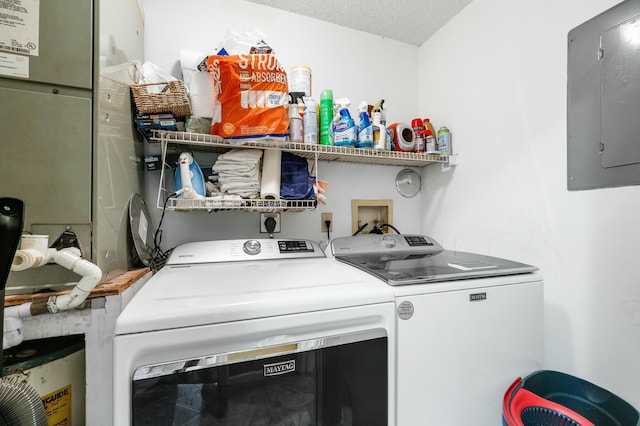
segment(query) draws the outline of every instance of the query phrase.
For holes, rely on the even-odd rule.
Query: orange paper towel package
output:
[[[227,139],[256,138],[285,138],[288,130],[289,120],[287,112],[288,98],[287,75],[273,53],[266,54],[243,54],[224,56],[219,55],[209,56],[206,61],[208,71],[213,75],[217,93],[214,102],[214,116],[212,122],[211,133]]]

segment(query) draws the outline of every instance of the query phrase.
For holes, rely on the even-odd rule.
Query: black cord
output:
[[[329,220],[325,220],[325,223],[327,231],[327,239],[330,240],[330,229],[331,221]]]
[[[158,225],[154,234],[154,247],[152,251],[150,263],[151,270],[155,273],[163,267],[172,251],[173,251],[173,248],[165,252],[160,247],[162,239],[162,232],[161,228],[165,213],[167,204],[170,198],[174,197],[178,194],[172,193],[166,198],[164,203],[160,221]]]

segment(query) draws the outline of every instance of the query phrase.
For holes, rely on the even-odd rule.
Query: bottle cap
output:
[[[331,89],[324,89],[321,93],[320,99],[323,100],[333,100],[333,93]]]
[[[335,100],[335,105],[340,109],[345,109],[349,107],[350,105],[350,101],[348,98],[344,97],[343,97]]]
[[[303,100],[306,107],[307,108],[312,109],[315,114],[316,110],[315,112],[316,107],[316,103],[313,98],[309,97],[305,97]]]
[[[416,128],[424,128],[422,119],[418,118],[414,118],[411,123],[411,127],[415,129]]]

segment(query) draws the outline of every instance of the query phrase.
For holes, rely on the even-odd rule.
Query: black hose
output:
[[[397,234],[401,234],[401,232],[399,232],[399,230],[392,225],[390,224],[384,224],[380,225],[379,229],[381,229],[385,227],[389,227],[393,229]]]
[[[354,234],[351,236],[355,236],[359,234],[367,225],[368,227],[368,223],[366,223],[364,224],[358,228]]]

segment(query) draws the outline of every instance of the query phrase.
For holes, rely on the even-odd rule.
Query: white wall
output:
[[[263,32],[285,70],[289,71],[294,65],[309,65],[312,70],[312,95],[318,102],[320,92],[326,88],[333,89],[334,98],[347,96],[352,102],[351,112],[355,119],[357,104],[366,99],[371,104],[382,98],[388,107],[388,122],[398,121],[409,122],[418,113],[418,51],[417,47],[244,1],[230,0],[191,0],[177,3],[173,0],[148,0],[143,3],[145,16],[145,58],[180,78],[180,49],[186,49],[213,53],[223,40],[227,29],[238,30],[255,27]],[[409,199],[401,197],[395,190],[395,176],[403,167],[320,162],[317,176],[321,179],[329,181],[328,204],[315,211],[282,214],[282,232],[277,237],[309,238],[319,241],[327,237],[322,231],[320,215],[322,211],[333,212],[334,224],[332,237],[351,235],[351,199],[394,199],[394,223],[403,232],[419,232],[420,226],[416,214],[420,209],[420,197]],[[212,239],[266,237],[259,232],[259,217],[258,213],[228,212],[209,214],[205,212],[184,213],[170,211],[165,215],[163,249],[183,242]],[[156,206],[157,175],[150,175],[147,180],[147,203]],[[158,209],[152,209],[157,223],[160,215]]]
[[[321,162],[319,176],[330,181],[329,205],[315,212],[283,213],[283,237],[326,238],[320,231],[320,211],[334,212],[334,236],[350,234],[350,202],[351,198],[395,199],[394,223],[404,232],[423,232],[436,238],[448,248],[480,252],[539,265],[546,280],[546,367],[578,375],[613,391],[640,408],[640,262],[636,261],[640,239],[640,187],[629,187],[570,193],[566,188],[566,87],[567,31],[615,4],[616,0],[579,0],[528,2],[501,0],[476,0],[419,49],[393,41],[241,1],[225,0],[193,0],[180,3],[181,11],[172,0],[146,0],[145,58],[177,74],[180,48],[211,50],[219,44],[227,28],[259,27],[267,36],[285,69],[304,63],[313,69],[313,92],[316,97],[323,88],[332,88],[336,96],[348,96],[355,103],[385,98],[390,107],[390,121],[408,121],[415,115],[431,117],[437,127],[445,124],[452,130],[454,151],[461,154],[461,165],[444,173],[438,165],[424,168],[422,198],[402,199],[395,191],[392,180],[401,168]],[[169,213],[165,219],[165,247],[186,241],[259,236],[257,213]],[[154,178],[147,181],[148,200],[155,206]]]
[[[561,370],[598,383],[640,408],[640,263],[638,259],[640,240],[640,189],[636,186],[569,193],[566,186],[566,133],[567,32],[615,4],[616,0],[579,0],[528,2],[504,0],[476,0],[420,48],[420,113],[432,116],[437,125],[446,125],[453,131],[453,150],[461,154],[461,165],[447,174],[432,166],[424,169],[428,183],[423,194],[425,202],[421,229],[448,247],[510,258],[539,266],[545,277],[546,321],[545,368]]]

